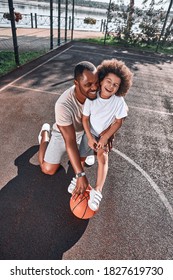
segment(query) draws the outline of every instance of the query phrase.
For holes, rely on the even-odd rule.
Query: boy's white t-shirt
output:
[[[126,103],[123,97],[114,95],[112,96],[108,99],[104,99],[100,97],[99,92],[97,95],[97,99],[93,100],[86,99],[83,110],[83,115],[88,116],[90,116],[90,121],[91,133],[98,137],[100,134],[102,132],[110,126],[116,119],[120,119],[125,117],[127,116],[128,108]]]

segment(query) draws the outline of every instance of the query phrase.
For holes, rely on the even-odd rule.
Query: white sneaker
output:
[[[95,156],[93,155],[91,155],[87,157],[85,161],[85,162],[88,166],[92,166],[95,162]]]
[[[48,123],[44,123],[38,136],[38,140],[39,144],[41,143],[42,135],[42,131],[48,131],[50,134],[50,125]]]
[[[68,191],[71,195],[76,186],[76,181],[78,180],[74,177],[71,181],[70,185],[68,187]]]
[[[74,190],[76,186],[77,179],[74,177],[71,181],[70,185],[68,187],[68,191],[71,195]],[[88,190],[89,191],[93,188],[89,185],[87,189],[86,188],[86,192]]]
[[[97,190],[93,189],[90,191],[90,199],[88,201],[88,205],[90,209],[94,211],[98,210],[102,197],[102,195],[100,191],[95,191]]]

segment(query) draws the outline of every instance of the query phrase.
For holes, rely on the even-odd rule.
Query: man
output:
[[[96,94],[98,87],[98,80],[96,67],[91,63],[86,61],[82,61],[75,66],[74,73],[74,85],[65,91],[57,101],[55,105],[55,124],[54,122],[52,133],[50,139],[50,126],[48,123],[43,125],[39,135],[39,140],[40,146],[38,156],[39,161],[41,169],[43,173],[51,175],[55,174],[60,166],[61,159],[66,150],[73,168],[76,175],[77,180],[75,189],[73,193],[74,198],[78,196],[83,194],[85,190],[88,186],[88,181],[85,174],[81,160],[79,152],[78,147],[78,143],[80,143],[83,133],[82,119],[82,115],[83,105],[86,99],[87,98],[91,99],[95,99],[97,95]]]

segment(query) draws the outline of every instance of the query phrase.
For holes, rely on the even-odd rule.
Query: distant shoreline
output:
[[[49,9],[50,3],[48,2],[39,2],[31,1],[27,4],[23,3],[23,1],[19,1],[19,0],[15,3],[14,7],[16,7],[15,10],[21,12],[26,6],[26,8],[30,6],[38,7],[38,9],[41,8],[39,9],[47,10],[48,7]],[[105,19],[105,17],[107,10],[105,9],[89,7],[79,6],[75,5],[75,11],[78,11],[80,13],[85,12],[83,13],[88,13],[88,17],[90,13],[93,14],[103,14]],[[57,3],[53,3],[53,7],[56,11],[58,8],[58,7]],[[73,5],[69,4],[68,9],[69,12],[73,11],[72,10],[72,6]],[[62,10],[65,10],[65,6],[66,5],[62,4],[61,5]],[[4,5],[8,7],[8,3],[1,3]]]

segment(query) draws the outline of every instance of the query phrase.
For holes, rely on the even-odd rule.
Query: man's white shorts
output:
[[[52,130],[51,135],[50,141],[47,147],[45,154],[44,161],[51,164],[60,164],[61,162],[62,157],[66,152],[66,148],[65,143],[63,137],[61,133],[55,130]],[[76,139],[77,143],[79,146],[79,152],[82,158],[83,157],[93,154],[92,150],[88,148],[86,135],[83,140],[82,137],[84,133],[83,131],[82,131],[81,133],[77,133],[76,135]]]

